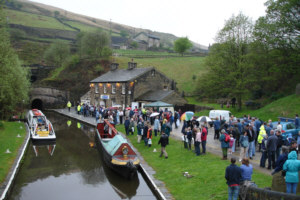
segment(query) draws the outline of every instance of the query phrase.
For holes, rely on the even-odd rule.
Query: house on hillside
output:
[[[156,47],[158,48],[160,45],[160,38],[156,36],[148,34],[144,32],[141,32],[139,33],[133,37],[133,40],[139,43],[139,45],[145,46],[144,45],[145,44],[147,45],[145,45],[147,48]]]
[[[186,100],[179,95],[176,91],[176,86],[175,82],[164,75],[153,67],[141,68],[137,68],[137,63],[129,62],[127,69],[118,69],[118,63],[112,63],[110,71],[102,75],[95,79],[90,81],[90,88],[91,94],[90,103],[93,105],[99,105],[109,107],[116,105],[120,105],[124,108],[130,106],[134,106],[141,107],[149,102],[162,101],[175,105],[181,105],[186,104]]]

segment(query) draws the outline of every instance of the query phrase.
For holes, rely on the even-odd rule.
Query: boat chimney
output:
[[[110,68],[111,71],[117,70],[119,65],[118,63],[111,63]]]
[[[138,63],[133,62],[133,58],[130,63],[129,61],[128,64],[128,70],[132,70],[132,69],[136,68],[137,64]]]

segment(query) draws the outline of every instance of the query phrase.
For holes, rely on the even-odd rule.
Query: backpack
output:
[[[230,140],[230,136],[227,134],[225,134],[225,142],[229,142]]]

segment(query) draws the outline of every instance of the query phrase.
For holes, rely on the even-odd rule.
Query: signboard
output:
[[[101,95],[100,98],[106,100],[110,99],[109,98],[109,95]]]

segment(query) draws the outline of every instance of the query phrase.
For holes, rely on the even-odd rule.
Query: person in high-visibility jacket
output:
[[[261,150],[261,146],[263,138],[264,138],[263,135],[266,134],[265,127],[265,123],[263,123],[260,128],[260,131],[258,136],[257,141],[259,145],[259,153]]]
[[[78,104],[77,109],[78,116],[80,114],[81,108],[80,104]]]
[[[68,101],[67,106],[70,113],[70,109],[72,105],[70,101]]]

